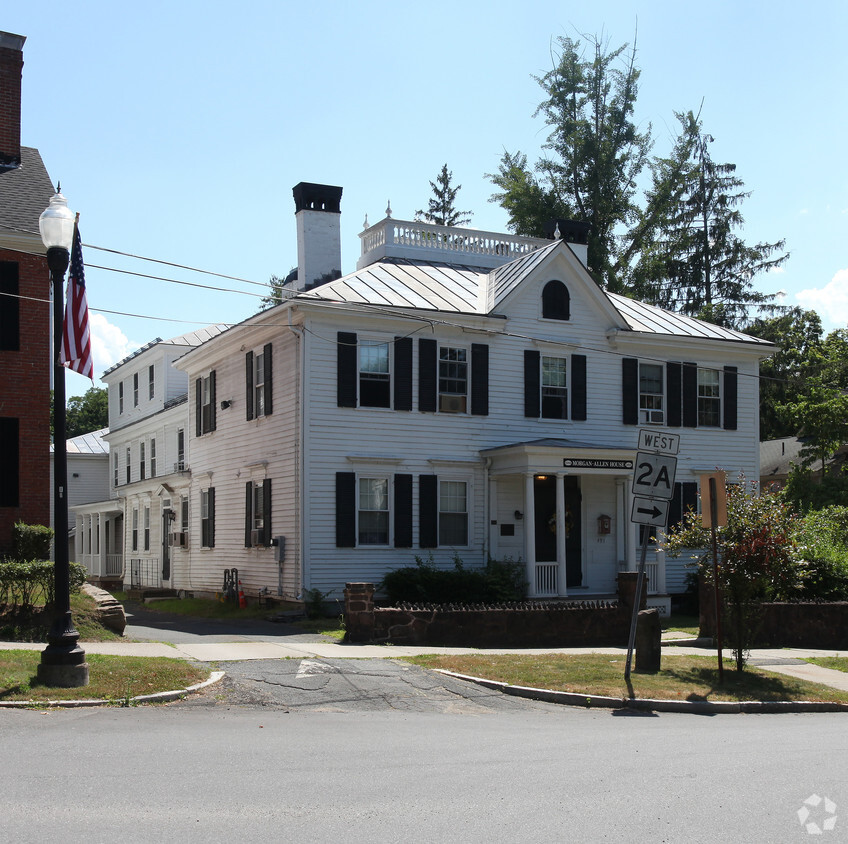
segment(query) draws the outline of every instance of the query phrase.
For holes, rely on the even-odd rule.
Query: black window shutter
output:
[[[268,478],[263,481],[263,487],[262,491],[263,497],[263,512],[264,516],[263,529],[263,543],[266,547],[270,547],[272,534],[271,489],[271,479]]]
[[[420,475],[419,480],[419,547],[424,548],[435,548],[438,544],[438,518],[437,475]]]
[[[622,418],[623,424],[638,425],[638,358],[622,358]]]
[[[17,417],[0,418],[0,441],[3,445],[0,449],[0,507],[18,507],[20,503],[20,495],[19,491],[20,481],[20,422]]]
[[[684,362],[682,368],[682,423],[684,427],[697,427],[697,363]]]
[[[356,475],[352,472],[336,472],[336,547],[356,547]]]
[[[214,431],[218,428],[216,422],[217,412],[216,385],[216,371],[212,370],[209,377],[210,379],[211,424],[210,430]]]
[[[667,402],[666,425],[670,427],[680,427],[682,419],[681,413],[682,405],[682,368],[680,363],[676,362],[668,362],[666,365],[666,386]]]
[[[264,384],[263,388],[264,398],[264,413],[266,416],[271,414],[273,410],[273,395],[272,380],[273,372],[272,349],[272,344],[269,343],[264,346],[263,351]]]
[[[254,417],[254,382],[253,378],[254,360],[254,355],[252,351],[245,354],[245,372],[246,394],[246,419],[251,421]]]
[[[198,378],[196,381],[196,437],[202,436],[202,379]]]
[[[539,418],[541,413],[540,398],[540,352],[535,350],[524,350],[524,416],[528,418]]]
[[[208,547],[215,547],[215,488],[211,486],[208,490],[209,522],[209,543]]]
[[[394,339],[394,410],[412,411],[412,383],[413,379],[412,366],[412,338],[407,337],[399,338]]]
[[[586,355],[571,355],[571,419],[577,421],[585,421],[587,417],[587,384]]]
[[[471,391],[471,415],[488,415],[489,411],[489,346],[485,344],[471,344],[471,372],[472,376]]]
[[[724,366],[724,397],[723,420],[723,427],[728,430],[737,430],[738,375],[738,371],[736,367],[730,366]]]
[[[252,547],[251,533],[253,522],[253,492],[254,488],[252,482],[248,481],[245,486],[245,510],[244,533],[244,547]]]
[[[20,351],[20,300],[15,298],[19,293],[19,266],[17,262],[5,261],[0,263],[0,294],[9,294],[0,296],[0,350],[9,351]]]
[[[357,407],[357,334],[347,332],[338,332],[337,337],[337,403],[339,407]]]
[[[669,508],[666,531],[669,531],[680,523],[682,515],[681,483],[675,483],[674,486],[673,496],[669,504]]]
[[[394,511],[395,515],[394,534],[394,545],[398,548],[412,548],[413,515],[412,502],[412,474],[394,474]]]
[[[429,338],[419,338],[419,412],[436,412],[437,387],[437,341]]]

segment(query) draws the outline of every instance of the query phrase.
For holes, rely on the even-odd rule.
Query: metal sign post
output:
[[[721,615],[721,600],[718,574],[717,527],[727,525],[725,473],[721,471],[701,476],[701,492],[702,502],[706,503],[709,509],[702,513],[702,524],[709,522],[713,560],[715,620],[719,683],[723,685],[723,649]]]
[[[664,527],[667,523],[670,501],[673,497],[677,460],[675,456],[679,450],[680,436],[659,431],[639,430],[639,446],[632,484],[634,494],[631,521],[638,524],[659,527]],[[629,682],[642,592],[644,587],[646,559],[649,531],[645,530],[642,542],[636,589],[632,612],[624,679]]]

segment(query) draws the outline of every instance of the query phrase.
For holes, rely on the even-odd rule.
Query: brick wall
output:
[[[452,605],[377,607],[374,602],[374,585],[369,583],[348,583],[345,589],[345,612],[346,640],[356,642],[475,647],[534,647],[627,646],[636,584],[636,573],[621,573],[619,577],[619,600],[570,603],[560,601],[541,602],[537,601],[505,605],[460,607]],[[646,590],[643,590],[641,606],[645,606]]]
[[[20,161],[21,80],[23,64],[22,43],[18,46],[11,46],[16,36],[7,37],[8,44],[0,45],[0,163],[16,163]]]
[[[19,302],[20,338],[20,351],[0,351],[0,416],[19,419],[20,440],[19,447],[19,507],[0,507],[0,555],[9,551],[11,543],[11,528],[15,521],[37,524],[49,524],[50,487],[49,483],[50,351],[49,322],[50,304],[21,298]],[[0,249],[0,261],[16,261],[19,265],[19,292],[21,296],[49,300],[49,274],[44,257],[26,255],[19,252]]]

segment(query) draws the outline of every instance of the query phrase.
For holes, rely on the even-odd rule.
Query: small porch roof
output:
[[[637,447],[625,448],[615,445],[583,442],[564,438],[542,438],[534,440],[512,443],[481,450],[481,456],[490,460],[490,474],[497,475],[533,472],[539,474],[562,472],[569,474],[594,474],[628,476],[632,474]]]

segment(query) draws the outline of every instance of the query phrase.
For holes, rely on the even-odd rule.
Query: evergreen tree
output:
[[[436,182],[429,181],[434,197],[429,199],[429,209],[425,211],[418,210],[417,216],[422,217],[428,222],[436,225],[447,226],[460,226],[467,225],[471,219],[471,213],[457,211],[455,207],[456,196],[462,185],[451,187],[452,175],[445,163],[436,178]]]
[[[744,189],[744,183],[736,174],[736,165],[715,163],[708,152],[714,138],[703,132],[700,119],[691,112],[676,115],[682,127],[670,159],[656,159],[653,168],[653,187],[648,197],[663,197],[667,214],[660,216],[651,244],[645,244],[633,278],[635,295],[676,311],[731,327],[743,326],[748,320],[748,306],[755,305],[768,312],[774,312],[773,296],[758,292],[751,281],[757,274],[779,266],[788,259],[788,254],[780,254],[786,241],[747,246],[735,232],[745,223],[739,206],[752,194]]]
[[[589,38],[589,52],[579,42],[562,36],[558,40],[559,49],[553,69],[541,77],[535,77],[546,95],[533,116],[542,115],[550,131],[543,148],[546,152],[531,173],[523,153],[503,153],[498,173],[486,175],[500,191],[491,197],[508,211],[510,228],[518,234],[544,237],[544,223],[555,218],[570,218],[591,223],[587,261],[597,281],[608,289],[622,293],[632,246],[632,238],[619,238],[618,227],[633,228],[641,216],[635,199],[637,178],[645,167],[652,144],[649,125],[645,132],[639,132],[633,119],[640,72],[635,64],[636,46],[626,54],[627,43],[612,51],[596,36]],[[623,66],[617,66],[623,56]]]
[[[283,301],[286,285],[292,276],[294,269],[292,269],[287,277],[283,279],[275,275],[271,276],[268,283],[269,289],[269,294],[261,299],[260,304],[260,310],[264,310],[279,304]]]

